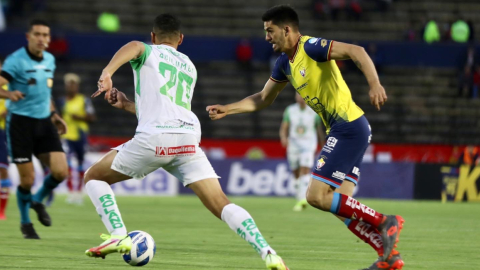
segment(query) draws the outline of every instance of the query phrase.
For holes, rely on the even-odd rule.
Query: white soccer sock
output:
[[[310,176],[309,174],[305,174],[307,175],[300,176],[298,180],[299,180],[299,189],[300,197],[296,199],[301,200],[305,200],[306,198],[306,194],[310,180]]]
[[[121,215],[116,202],[114,193],[109,184],[103,181],[95,180],[89,180],[85,186],[85,190],[86,190],[91,200],[95,207],[97,212],[100,216],[105,226],[111,235],[126,235],[127,233],[126,227],[121,217]]]
[[[296,178],[294,179],[295,183],[294,181],[295,193],[295,197],[297,201],[298,201],[302,200],[301,191],[302,190],[301,187],[301,183],[300,178]]]
[[[261,255],[262,259],[265,259],[269,251],[273,254],[276,254],[275,250],[271,248],[260,232],[250,214],[246,210],[241,207],[234,204],[229,204],[223,208],[221,216],[222,220],[227,223],[229,227],[241,237],[245,240]]]

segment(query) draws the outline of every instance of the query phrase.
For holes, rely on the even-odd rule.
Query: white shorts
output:
[[[287,150],[287,159],[291,170],[295,170],[299,168],[300,167],[306,167],[310,168],[314,165],[315,155],[315,151],[307,150],[302,150],[298,148],[294,147],[288,147]]]
[[[141,179],[150,173],[160,168],[162,168],[180,180],[184,186],[191,184],[197,181],[212,178],[219,178],[202,150],[199,146],[195,135],[189,134],[169,134],[171,133],[153,134],[140,133],[135,135],[133,139],[115,148],[118,152],[112,164],[111,168],[116,171],[136,179]]]

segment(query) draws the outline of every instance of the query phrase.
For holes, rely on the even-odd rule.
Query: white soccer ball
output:
[[[132,244],[131,251],[123,255],[123,258],[125,262],[132,266],[143,266],[149,263],[153,258],[155,254],[156,250],[156,245],[151,235],[143,231],[136,230],[128,233],[132,240]]]

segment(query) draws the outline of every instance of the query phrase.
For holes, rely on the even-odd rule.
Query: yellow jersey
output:
[[[77,141],[81,139],[81,132],[86,133],[89,131],[89,126],[87,122],[73,119],[73,114],[84,118],[88,114],[93,114],[94,110],[90,100],[81,94],[77,94],[71,99],[66,99],[63,107],[63,111],[62,116],[67,125],[68,132],[61,137],[73,141]]]
[[[334,125],[338,123],[351,122],[361,117],[364,113],[355,103],[352,98],[351,93],[335,61],[331,61],[330,56],[331,47],[334,41],[325,39],[306,36],[300,36],[294,56],[291,59],[284,53],[277,59],[270,79],[279,83],[286,82],[290,82],[292,85],[305,101],[321,118],[327,130],[327,134]]]
[[[2,98],[1,100],[0,98],[0,128],[1,130],[5,130],[5,119],[3,116],[3,115],[7,110],[7,103],[6,105],[7,100]],[[8,87],[7,85],[3,85],[2,89],[6,91],[8,91]]]

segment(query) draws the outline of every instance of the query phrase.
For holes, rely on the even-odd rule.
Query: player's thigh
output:
[[[85,172],[84,179],[85,183],[91,180],[101,180],[111,184],[133,178],[120,172],[116,171],[111,168],[113,162],[117,155],[117,150],[111,150],[96,162]]]
[[[218,179],[214,178],[209,178],[191,183],[188,187],[192,189],[205,206],[217,217],[221,220],[221,214],[224,207],[230,203],[227,197],[224,193],[221,187]]]
[[[20,186],[28,190],[33,186],[35,177],[34,167],[32,162],[26,162],[24,163],[17,163],[16,166],[18,170],[20,179]]]
[[[64,152],[60,152],[49,152],[36,155],[38,159],[45,165],[49,168],[52,175],[55,179],[60,180],[64,180],[68,174],[68,165],[66,156]]]

